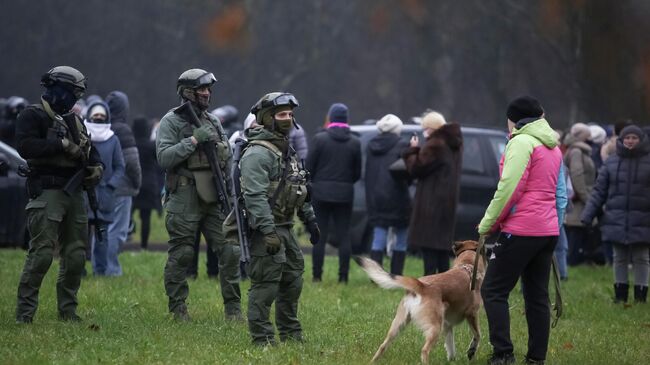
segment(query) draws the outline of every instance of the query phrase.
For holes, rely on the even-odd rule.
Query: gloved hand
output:
[[[193,134],[193,136],[199,144],[206,142],[210,140],[214,134],[214,132],[211,126],[207,124],[205,124],[200,127],[194,129]]]
[[[266,249],[269,254],[273,255],[277,254],[280,250],[281,246],[281,242],[280,238],[275,231],[272,232],[264,236],[264,242],[266,246]]]
[[[65,154],[67,155],[74,160],[77,160],[81,158],[82,154],[82,152],[79,146],[73,142],[66,138],[63,138],[61,141]]]
[[[84,179],[83,185],[88,188],[95,187],[100,181],[102,177],[103,173],[103,169],[102,165],[95,165],[91,166],[86,166],[86,175]]]
[[[316,220],[312,220],[310,221],[309,221],[306,228],[310,235],[310,241],[312,245],[314,245],[318,243],[320,239],[320,230]]]

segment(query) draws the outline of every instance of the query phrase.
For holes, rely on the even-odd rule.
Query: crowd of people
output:
[[[294,95],[281,92],[266,93],[252,108],[242,124],[236,108],[226,105],[208,112],[215,76],[202,69],[189,69],[180,75],[175,89],[182,102],[158,120],[129,116],[129,97],[122,91],[82,98],[87,83],[82,73],[71,67],[59,65],[42,76],[45,91],[39,103],[31,105],[21,97],[6,99],[0,136],[28,161],[28,206],[30,247],[19,285],[16,318],[19,323],[30,323],[36,312],[39,288],[52,260],[55,247],[59,245],[61,263],[57,291],[60,319],[78,321],[76,296],[87,258],[91,259],[93,275],[118,277],[124,273],[117,257],[132,228],[134,210],[140,210],[142,249],[148,248],[151,214],[164,208],[169,241],[164,280],[170,314],[179,321],[189,321],[187,278],[198,276],[198,248],[203,235],[208,245],[208,276],[219,278],[226,320],[243,320],[239,282],[247,274],[251,281],[246,317],[253,342],[262,345],[275,344],[275,330],[268,316],[275,301],[275,322],[281,341],[303,340],[297,307],[303,284],[304,257],[292,229],[296,215],[303,223],[313,246],[312,282],[323,281],[325,247],[336,236],[339,283],[348,283],[351,256],[350,227],[355,182],[364,177],[368,220],[373,232],[370,256],[382,266],[384,256],[390,255],[390,273],[402,275],[408,248],[422,256],[424,276],[448,271],[460,183],[463,143],[460,124],[447,122],[442,114],[428,110],[421,118],[423,141],[416,135],[402,138],[403,120],[390,113],[376,121],[377,134],[366,145],[364,165],[361,141],[350,129],[350,111],[344,103],[331,104],[323,127],[309,141],[293,115],[300,104]],[[509,334],[508,295],[521,278],[530,337],[527,363],[544,363],[549,333],[548,285],[552,256],[556,257],[562,279],[569,279],[568,267],[586,263],[613,264],[615,301],[628,301],[628,266],[633,267],[635,301],[646,302],[650,267],[650,142],[646,132],[628,120],[613,127],[575,123],[565,135],[552,129],[538,100],[525,95],[510,102],[506,114],[510,137],[501,162],[500,180],[493,198],[477,228],[477,236],[497,236],[481,292],[486,309],[494,352],[490,364],[507,364],[515,362]],[[240,196],[245,205],[247,225],[234,228],[248,237],[249,248],[228,237],[233,223],[231,205]],[[417,180],[415,196],[411,198],[408,187]],[[236,149],[240,154],[239,163],[232,164]]]

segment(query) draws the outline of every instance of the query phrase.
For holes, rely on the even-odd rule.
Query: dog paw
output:
[[[470,348],[469,350],[468,348],[467,355],[468,359],[471,360],[473,359],[476,353],[476,348]]]

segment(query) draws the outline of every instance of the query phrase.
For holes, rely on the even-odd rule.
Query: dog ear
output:
[[[458,249],[459,250],[463,247],[464,241],[454,241],[453,244],[453,251],[456,256],[457,256]]]

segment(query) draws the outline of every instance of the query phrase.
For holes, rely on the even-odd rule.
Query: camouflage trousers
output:
[[[189,287],[187,281],[188,268],[192,265],[194,253],[194,243],[196,232],[200,230],[210,246],[217,255],[219,262],[219,273],[221,294],[224,302],[225,314],[227,318],[241,317],[241,297],[239,284],[240,278],[239,266],[240,250],[239,246],[227,243],[224,236],[222,225],[225,216],[216,203],[208,204],[200,200],[193,185],[183,185],[178,187],[177,191],[171,194],[164,207],[167,211],[166,220],[166,226],[169,236],[168,257],[164,271],[164,281],[166,293],[169,298],[169,312],[175,312],[184,305],[189,295]]]
[[[304,259],[299,246],[292,234],[290,227],[284,226],[276,227],[277,233],[282,241],[282,249],[275,255],[268,254],[261,233],[255,232],[251,238],[251,255],[250,272],[251,286],[249,291],[248,312],[248,323],[253,342],[260,344],[276,342],[274,338],[275,332],[269,317],[271,306],[275,301],[275,323],[278,329],[280,340],[284,341],[289,339],[302,340],[302,331],[298,316],[298,304],[302,289],[304,268]]]
[[[42,281],[52,262],[57,242],[60,247],[60,265],[56,287],[58,310],[60,316],[66,316],[76,313],[77,303],[77,294],[81,281],[81,277],[85,262],[85,242],[87,238],[88,226],[88,218],[83,196],[83,190],[79,190],[70,196],[66,195],[62,190],[50,189],[45,189],[39,197],[30,200],[26,207],[27,215],[27,224],[30,235],[30,246],[18,286],[16,316],[18,321],[30,321],[34,316],[37,309],[39,292]]]

